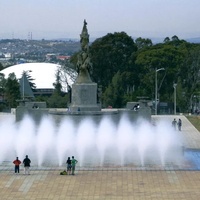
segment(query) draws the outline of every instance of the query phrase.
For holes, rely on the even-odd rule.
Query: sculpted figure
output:
[[[92,72],[92,64],[90,60],[89,49],[89,35],[87,29],[87,23],[84,19],[84,25],[83,27],[81,35],[80,33],[81,41],[80,39],[81,45],[81,51],[78,56],[78,60],[76,68],[77,68],[78,76],[77,80],[75,81],[78,83],[83,83],[92,82],[90,76],[90,75]]]

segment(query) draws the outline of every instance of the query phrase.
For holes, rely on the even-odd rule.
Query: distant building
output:
[[[57,64],[47,63],[22,63],[24,64],[20,64],[9,67],[2,70],[0,72],[1,73],[5,74],[5,78],[7,78],[10,73],[15,73],[16,77],[21,80],[24,70],[25,72],[26,70],[33,80],[32,82],[35,83],[36,88],[34,92],[35,96],[43,94],[48,96],[53,93],[54,88],[53,83],[55,83],[56,79],[56,74],[57,70],[59,70],[61,66]],[[65,77],[61,78],[63,92],[67,92],[67,88],[68,86],[66,82],[67,79],[68,84],[72,86],[73,82],[71,78],[68,74],[65,74]]]
[[[55,57],[59,60],[65,61],[63,60],[69,60],[70,58],[70,56],[59,56]]]

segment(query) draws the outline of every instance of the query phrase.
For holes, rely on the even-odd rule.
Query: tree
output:
[[[162,91],[161,88],[159,92],[161,95],[161,100],[170,101],[172,101],[173,89],[172,84],[173,86],[173,82],[177,82],[177,80],[182,62],[185,54],[183,49],[173,45],[173,43],[166,43],[164,44],[158,44],[143,50],[139,51],[137,56],[136,63],[139,70],[138,71],[138,75],[140,83],[138,87],[139,88],[135,88],[140,91],[140,95],[150,96],[153,100],[155,96],[155,70],[161,68],[165,68],[165,71],[161,73],[158,73],[158,83],[160,83],[164,75],[165,78],[162,85]]]
[[[8,104],[9,108],[14,108],[18,105],[17,104],[16,100],[20,99],[20,88],[19,83],[14,73],[10,73],[6,81],[5,88],[5,97]]]
[[[36,86],[34,82],[32,82],[36,79],[33,79],[29,72],[32,72],[30,71],[26,71],[22,72],[24,73],[27,78],[27,79],[32,90],[34,91],[35,88],[36,90]],[[23,77],[23,74],[22,75]]]
[[[94,81],[101,85],[103,90],[111,83],[113,76],[119,71],[121,72],[126,71],[130,71],[133,67],[130,62],[130,58],[134,52],[136,52],[137,48],[132,38],[129,36],[124,32],[119,32],[121,33],[116,33],[112,34],[110,33],[103,37],[98,39],[93,42],[90,48],[91,57],[91,61],[93,65],[93,72],[92,77]]]
[[[111,84],[109,84],[109,85],[105,91],[103,98],[104,106],[106,106],[106,107],[110,105],[113,107],[122,107],[123,105],[123,95],[124,91],[122,85],[122,81],[123,83],[122,77],[119,71],[113,76]]]
[[[164,43],[166,43],[170,42],[170,38],[168,37],[167,37],[164,39]]]
[[[60,70],[59,69],[56,73],[56,82],[53,84],[55,89],[54,90],[54,91],[51,97],[48,99],[47,104],[49,107],[56,108],[63,108],[67,107],[67,105],[69,101],[69,96],[65,94],[62,90],[62,87],[60,74]]]
[[[184,60],[182,67],[180,71],[181,82],[183,89],[183,93],[185,94],[179,94],[183,96],[184,95],[185,102],[185,106],[183,106],[191,109],[189,110],[193,109],[193,96],[200,91],[200,46],[193,46],[192,44],[192,47],[190,47],[188,52],[187,55]]]
[[[64,84],[63,85],[69,86],[67,85],[71,84],[69,83],[70,81],[71,79],[72,83],[73,81],[74,83],[77,76],[77,73],[75,69],[75,64],[71,63],[72,62],[67,60],[64,65],[61,65],[58,70],[59,70],[60,82]],[[70,76],[70,80],[69,81],[69,78]]]
[[[3,65],[0,63],[0,71],[4,69]]]
[[[173,35],[171,39],[173,40],[171,41],[179,41],[179,40],[178,36],[174,35],[174,37]]]
[[[110,106],[118,108],[123,107],[126,105],[127,101],[137,100],[136,99],[136,97],[134,93],[134,88],[133,75],[131,72],[127,72],[125,71],[121,73],[118,71],[113,77],[111,82],[106,89],[103,95],[103,106],[105,107]]]
[[[56,81],[57,82],[53,83],[54,89],[55,87],[54,93],[59,94],[57,95],[61,95],[62,91],[62,85],[60,80],[61,80],[60,74],[60,70],[59,69],[56,73]]]
[[[138,49],[139,49],[152,46],[153,44],[151,40],[149,39],[145,39],[140,37],[136,39],[135,42]]]
[[[1,100],[0,105],[0,111],[4,110],[6,108],[5,97],[4,98],[5,94],[5,86],[6,82],[5,75],[1,73],[0,74],[0,96]]]

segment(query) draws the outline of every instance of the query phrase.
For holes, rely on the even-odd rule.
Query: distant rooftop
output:
[[[20,64],[9,67],[1,71],[0,72],[1,73],[5,74],[5,78],[7,78],[9,74],[14,72],[17,78],[20,79],[22,76],[23,71],[32,71],[28,73],[35,81],[31,81],[35,83],[37,89],[45,88],[52,89],[54,88],[53,84],[56,80],[56,73],[57,71],[61,66],[57,64],[47,63],[22,63],[24,64]],[[67,80],[70,86],[73,82],[68,74],[66,74]],[[65,90],[66,92],[67,88],[66,80],[65,80],[62,82],[63,90]]]

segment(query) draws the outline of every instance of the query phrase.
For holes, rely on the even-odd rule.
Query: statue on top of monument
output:
[[[84,21],[84,27],[83,25],[82,33],[80,35],[81,51],[78,56],[78,60],[76,68],[77,68],[78,76],[76,82],[77,83],[88,83],[92,82],[91,77],[90,79],[90,75],[92,72],[92,64],[90,60],[89,49],[89,36],[87,28],[87,23],[85,19]]]

